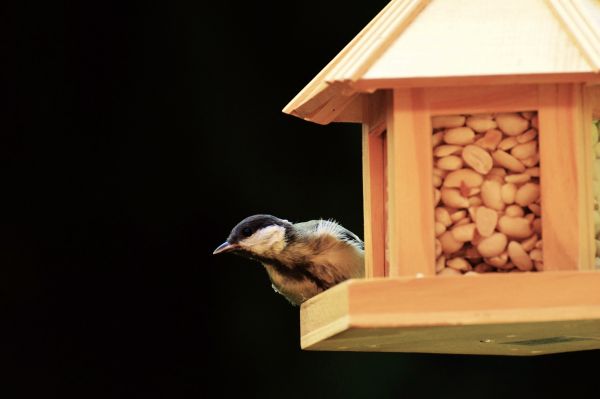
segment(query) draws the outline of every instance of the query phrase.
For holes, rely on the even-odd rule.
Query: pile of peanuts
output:
[[[443,275],[473,273],[534,271],[543,269],[540,188],[539,179],[538,120],[536,112],[438,116],[432,117],[433,137],[433,183],[434,187],[436,274]]]
[[[600,144],[599,140],[600,120],[594,120],[592,124],[592,143],[594,156],[593,179],[594,220],[594,224],[596,253],[595,264],[596,268],[600,268]]]

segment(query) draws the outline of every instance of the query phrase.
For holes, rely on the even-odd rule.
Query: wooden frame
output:
[[[385,252],[386,240],[386,189],[386,166],[387,162],[386,149],[386,103],[390,94],[386,92],[380,92],[372,96],[371,101],[364,103],[363,108],[365,122],[363,126],[363,161],[364,224],[365,258],[365,274],[366,278],[375,277],[384,277],[387,273]]]
[[[341,351],[408,352],[510,355],[534,355],[600,348],[600,272],[557,272],[494,274],[470,276],[350,280],[302,304],[301,345],[303,349]]]
[[[593,239],[589,238],[592,227],[588,211],[592,206],[589,172],[591,165],[584,161],[585,138],[582,127],[584,118],[582,113],[583,93],[581,84],[569,84],[444,88],[396,89],[388,102],[387,146],[388,164],[387,185],[389,192],[388,236],[389,244],[389,276],[434,275],[433,224],[431,145],[430,117],[434,115],[522,111],[537,110],[540,123],[540,164],[543,172],[541,176],[545,270],[588,270],[593,268]],[[383,172],[375,168],[372,160],[381,158],[380,145],[373,147],[374,143],[371,138],[369,150],[371,167],[367,182],[376,181]],[[373,216],[369,208],[383,197],[371,194],[365,214]],[[369,270],[377,269],[375,258],[382,259],[379,254],[369,258]],[[365,220],[368,225],[379,225],[380,215],[377,220]],[[373,184],[365,182],[365,190],[373,192]],[[415,263],[413,259],[426,259]],[[368,272],[367,276],[380,276]],[[374,208],[385,207],[379,203]]]

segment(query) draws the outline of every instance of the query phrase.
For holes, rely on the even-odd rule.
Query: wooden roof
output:
[[[359,121],[355,110],[360,109],[360,93],[368,93],[378,89],[397,87],[461,84],[482,84],[555,81],[584,81],[597,80],[600,69],[600,0],[392,0],[282,111],[310,121],[324,124],[334,121]]]

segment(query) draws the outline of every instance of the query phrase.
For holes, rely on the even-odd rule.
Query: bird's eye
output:
[[[248,227],[244,227],[241,232],[244,237],[248,237],[252,235],[252,229]]]

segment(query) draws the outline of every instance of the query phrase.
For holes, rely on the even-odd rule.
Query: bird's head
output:
[[[244,219],[233,228],[229,236],[225,242],[215,249],[214,254],[218,254],[228,252],[232,252],[252,257],[253,256],[266,257],[275,256],[283,250],[287,243],[286,237],[290,233],[292,226],[291,222],[269,215],[254,215]]]

